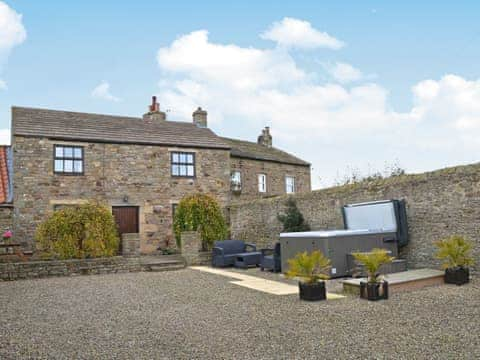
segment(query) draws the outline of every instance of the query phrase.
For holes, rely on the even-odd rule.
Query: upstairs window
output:
[[[195,177],[195,153],[179,152],[171,152],[171,175],[175,177],[188,177],[192,178]]]
[[[258,191],[261,193],[265,193],[267,188],[266,189],[266,185],[267,179],[265,174],[259,174],[258,177]]]
[[[54,145],[54,174],[73,175],[83,175],[84,171],[84,152],[83,147],[74,146]]]
[[[239,171],[233,171],[231,175],[231,187],[232,191],[241,191],[242,187],[241,176],[241,172]]]
[[[287,194],[291,194],[295,193],[295,178],[291,176],[286,176],[285,178],[286,192]]]

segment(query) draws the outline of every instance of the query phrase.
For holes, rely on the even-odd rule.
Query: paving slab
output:
[[[298,294],[298,285],[293,285],[282,282],[270,280],[260,277],[242,274],[234,271],[230,271],[222,269],[202,266],[190,267],[191,269],[228,277],[235,279],[237,281],[231,281],[232,284],[267,293],[275,295],[285,295]],[[343,295],[327,293],[327,299],[329,300],[345,298]]]

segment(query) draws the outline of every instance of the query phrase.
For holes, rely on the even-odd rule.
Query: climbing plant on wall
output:
[[[187,196],[182,199],[175,210],[174,229],[177,244],[180,248],[180,236],[182,231],[199,231],[201,237],[204,250],[209,249],[215,240],[224,240],[228,234],[228,228],[220,207],[217,201],[211,196],[204,194],[195,194]]]

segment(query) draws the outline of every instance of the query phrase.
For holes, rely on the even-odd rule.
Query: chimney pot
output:
[[[148,112],[142,116],[145,121],[156,122],[166,121],[166,113],[161,111],[160,110],[160,105],[157,101],[157,97],[156,96],[152,96],[152,101],[151,105],[148,106]]]

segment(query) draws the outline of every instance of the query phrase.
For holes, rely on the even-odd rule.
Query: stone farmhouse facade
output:
[[[162,247],[174,245],[172,228],[175,206],[185,195],[198,192],[212,194],[225,209],[232,204],[259,198],[291,193],[310,192],[310,163],[273,147],[269,128],[264,128],[256,143],[221,137],[208,128],[206,111],[199,108],[194,112],[192,122],[169,121],[154,98],[147,113],[139,118],[17,107],[12,107],[12,133],[13,229],[15,238],[28,250],[35,250],[34,235],[36,227],[58,208],[75,205],[91,200],[97,200],[110,205],[121,234],[138,233],[141,253],[151,253]]]

